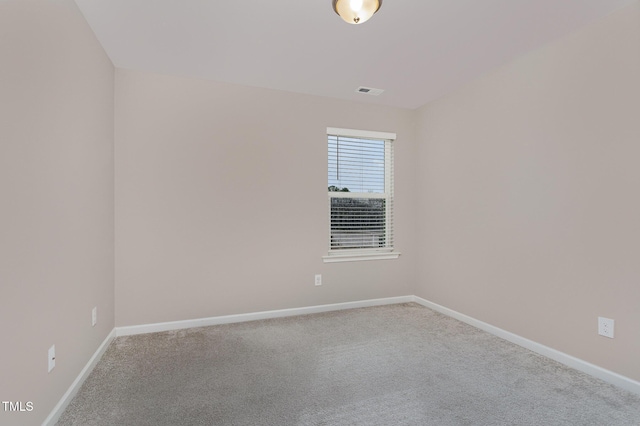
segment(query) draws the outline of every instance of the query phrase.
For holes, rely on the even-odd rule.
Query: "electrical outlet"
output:
[[[598,334],[602,336],[610,338],[614,338],[614,321],[615,320],[601,317],[598,317]]]
[[[321,274],[316,274],[315,277],[315,286],[319,286],[322,285],[322,279]]]
[[[94,307],[92,310],[92,326],[95,326],[97,323],[97,307]]]
[[[55,345],[53,345],[49,348],[48,353],[48,372],[51,372],[55,366]]]

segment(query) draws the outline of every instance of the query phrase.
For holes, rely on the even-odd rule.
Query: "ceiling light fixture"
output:
[[[373,16],[382,5],[382,0],[332,0],[333,8],[336,13],[346,22],[352,24],[360,24],[365,22]]]

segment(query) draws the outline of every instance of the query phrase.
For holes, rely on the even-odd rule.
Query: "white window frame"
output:
[[[348,249],[331,250],[331,198],[382,198],[387,200],[385,204],[386,208],[385,220],[387,236],[385,241],[394,243],[392,236],[393,230],[393,162],[392,149],[396,139],[396,133],[327,127],[327,137],[331,136],[348,137],[381,140],[385,140],[385,190],[384,194],[328,192],[329,236],[329,247],[328,254],[322,258],[325,263],[391,259],[397,259],[401,253],[396,251],[393,246],[379,248],[355,249]]]

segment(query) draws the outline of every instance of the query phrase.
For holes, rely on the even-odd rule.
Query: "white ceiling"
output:
[[[348,25],[333,12],[330,0],[75,0],[116,67],[213,80],[409,108],[419,107],[516,56],[573,31],[635,0],[385,0],[381,9],[371,20],[361,25]],[[380,97],[356,93],[356,88],[362,85],[386,90]]]

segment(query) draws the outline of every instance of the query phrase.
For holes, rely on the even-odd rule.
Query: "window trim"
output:
[[[324,263],[348,262],[357,261],[382,260],[393,259],[397,259],[401,253],[397,251],[391,251],[394,249],[387,249],[390,251],[386,253],[379,251],[367,253],[363,250],[357,253],[354,253],[358,250],[353,250],[353,252],[346,254],[340,254],[332,252],[322,257]]]
[[[396,141],[396,133],[373,131],[350,129],[327,127],[326,136],[331,135],[347,137],[361,138],[368,139],[387,140]]]
[[[398,258],[401,253],[395,250],[395,247],[385,247],[381,248],[335,250],[329,249],[328,254],[322,257],[324,263],[377,260],[394,259]],[[327,127],[326,136],[350,137],[366,139],[385,140],[385,170],[390,170],[390,173],[394,173],[391,161],[391,157],[390,153],[391,147],[396,141],[396,133],[373,131]],[[390,191],[393,199],[393,187],[387,189],[387,184],[392,185],[394,175],[392,175],[390,180],[385,178],[385,199]],[[342,197],[349,197],[349,194],[344,194],[339,193],[328,194],[328,199]],[[387,219],[391,217],[391,212],[387,210],[385,217]],[[388,209],[391,209],[391,205],[387,203]],[[331,233],[330,225],[329,227],[329,233]],[[389,228],[387,232],[392,232]]]

